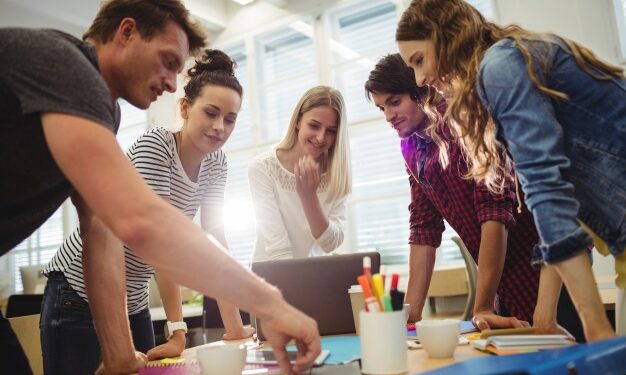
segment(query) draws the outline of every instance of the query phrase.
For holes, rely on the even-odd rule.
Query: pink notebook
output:
[[[202,372],[197,362],[194,359],[192,362],[168,363],[152,363],[143,368],[139,371],[139,375],[200,375]],[[263,374],[280,374],[280,367],[276,365],[247,364],[242,372],[242,375]]]
[[[139,375],[201,375],[201,369],[196,361],[185,363],[186,362],[175,363],[159,363],[149,364],[143,368],[139,371]]]

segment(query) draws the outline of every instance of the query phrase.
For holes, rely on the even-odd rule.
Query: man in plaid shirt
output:
[[[436,134],[446,146],[447,167],[441,167],[439,148],[426,131],[431,122],[418,103],[424,99],[429,89],[417,87],[412,72],[397,54],[387,56],[379,61],[365,85],[367,94],[381,111],[401,139],[401,148],[406,164],[411,189],[410,220],[410,272],[406,300],[410,305],[409,321],[420,321],[435,261],[435,249],[440,246],[445,219],[461,238],[478,265],[476,296],[473,312],[473,322],[479,329],[513,327],[524,327],[535,318],[535,325],[548,331],[558,331],[557,317],[546,315],[548,309],[535,311],[539,281],[539,270],[531,266],[532,249],[538,240],[532,214],[516,198],[514,181],[509,181],[502,195],[494,195],[483,185],[464,177],[469,172],[460,145],[453,139],[445,125],[437,129]],[[559,322],[578,337],[584,337],[574,309],[565,291],[559,306]],[[436,110],[441,117],[445,112],[445,102],[441,102]]]

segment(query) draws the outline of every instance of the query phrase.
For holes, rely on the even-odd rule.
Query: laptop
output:
[[[356,332],[348,290],[351,285],[358,284],[357,277],[363,274],[363,257],[368,255],[371,259],[371,273],[378,273],[380,268],[380,254],[376,252],[363,252],[341,255],[334,255],[297,259],[261,261],[252,264],[252,271],[280,289],[286,301],[317,321],[320,335],[350,334]],[[253,319],[259,339],[265,340],[259,319]]]

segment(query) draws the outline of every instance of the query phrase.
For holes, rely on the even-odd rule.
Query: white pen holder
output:
[[[400,374],[408,372],[406,337],[406,327],[405,312],[402,310],[387,312],[366,312],[362,310],[360,313],[359,322],[360,328],[359,332],[362,358],[361,362],[363,374]]]

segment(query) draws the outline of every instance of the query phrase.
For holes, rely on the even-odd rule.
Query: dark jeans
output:
[[[15,334],[12,329],[8,320],[7,320],[0,311],[0,366],[6,369],[11,369],[11,374],[22,375],[32,375],[32,372],[26,356]]]
[[[99,342],[93,325],[88,303],[79,296],[71,287],[62,272],[51,272],[44,293],[40,322],[41,342],[45,375],[88,374],[93,374],[101,362]],[[140,312],[129,316],[130,326],[135,347],[137,351],[145,352],[154,347],[154,333],[148,308]]]

